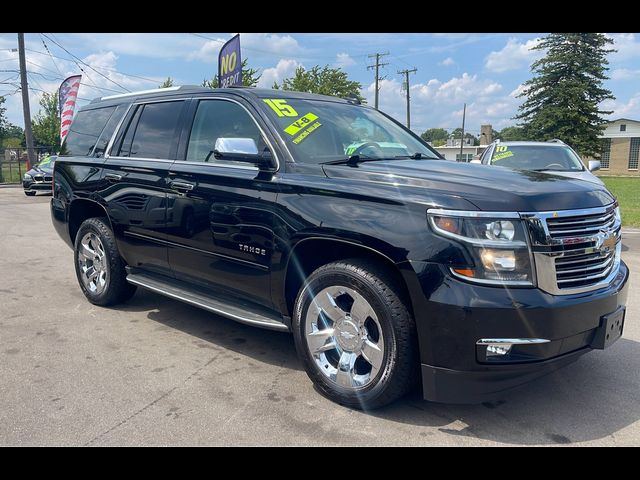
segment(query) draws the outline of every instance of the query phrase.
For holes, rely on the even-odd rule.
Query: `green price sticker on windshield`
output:
[[[298,115],[297,111],[291,106],[287,104],[286,100],[282,99],[264,99],[263,101],[273,109],[276,114],[280,117],[293,117]]]
[[[314,121],[318,119],[318,116],[312,113],[308,113],[303,116],[284,129],[284,131],[290,135],[294,136],[301,130],[302,130],[308,126]]]

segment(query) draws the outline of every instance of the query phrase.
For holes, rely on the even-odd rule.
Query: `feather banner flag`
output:
[[[59,101],[60,117],[61,121],[60,126],[60,131],[61,145],[67,135],[72,122],[82,75],[75,75],[69,77],[62,82],[59,89]]]

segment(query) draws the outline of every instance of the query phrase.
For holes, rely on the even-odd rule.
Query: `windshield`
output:
[[[265,108],[277,124],[280,132],[296,161],[304,163],[323,163],[329,161],[342,159],[357,155],[363,158],[382,159],[409,158],[407,157],[439,159],[438,155],[427,146],[400,126],[373,109],[351,104],[327,101],[292,99],[272,99],[264,98]]]
[[[50,156],[46,156],[37,166],[40,168],[48,169],[52,169],[53,168],[53,164],[55,160],[55,157]]]
[[[555,145],[504,145],[498,144],[494,150],[490,162],[493,165],[503,166],[518,169],[544,171],[542,170],[565,171],[580,171],[584,170],[582,162],[572,149],[567,146]]]

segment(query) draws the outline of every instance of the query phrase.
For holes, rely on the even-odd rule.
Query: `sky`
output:
[[[389,52],[380,59],[387,66],[381,67],[380,109],[402,122],[406,122],[406,99],[399,70],[416,68],[417,72],[410,75],[411,127],[417,134],[435,126],[451,130],[461,126],[463,103],[467,104],[465,130],[478,135],[482,124],[492,124],[496,131],[516,123],[512,118],[523,99],[515,97],[522,89],[522,83],[531,77],[529,65],[543,53],[530,50],[545,33],[467,33],[438,34],[415,33],[241,33],[242,56],[263,75],[258,86],[267,88],[293,74],[297,66],[310,68],[316,65],[340,66],[350,78],[362,83],[362,94],[373,106],[375,88],[371,54]],[[217,73],[217,57],[220,47],[237,32],[228,33],[25,33],[26,55],[32,117],[37,114],[42,91],[55,92],[64,77],[85,72],[79,94],[81,105],[96,97],[157,87],[170,75],[176,85],[197,85]],[[604,83],[617,99],[603,102],[602,109],[614,111],[608,118],[640,119],[640,34],[608,34],[618,52],[609,55],[610,79]],[[0,38],[0,96],[6,96],[7,120],[17,125],[24,126],[18,73],[17,37],[16,33],[1,33]]]

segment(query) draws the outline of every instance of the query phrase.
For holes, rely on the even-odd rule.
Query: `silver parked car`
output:
[[[516,141],[502,142],[498,140],[487,147],[478,160],[471,162],[523,170],[538,171],[587,181],[599,184],[604,183],[592,173],[600,168],[600,162],[596,160],[590,160],[587,169],[578,155],[570,146],[559,140],[554,140],[547,142],[525,141]]]

